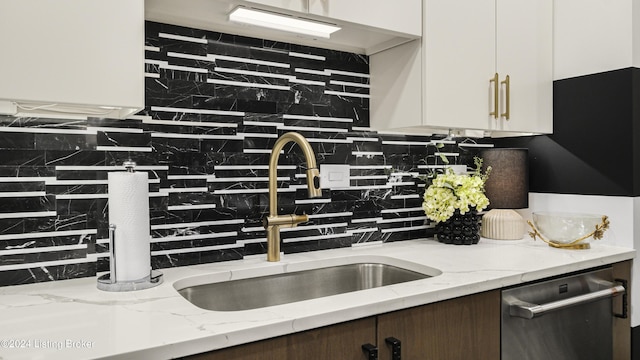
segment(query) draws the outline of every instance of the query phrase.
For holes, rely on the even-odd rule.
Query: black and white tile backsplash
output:
[[[285,147],[278,168],[280,212],[310,213],[310,223],[282,231],[283,252],[290,253],[427,237],[431,228],[420,206],[425,184],[415,177],[443,165],[438,152],[444,152],[453,163],[470,164],[483,140],[446,143],[445,148],[436,148],[427,136],[381,135],[369,129],[369,68],[366,56],[148,22],[146,30],[146,108],[130,120],[92,118],[88,120],[0,117],[0,286],[90,276],[108,269],[107,172],[123,170],[122,161],[131,158],[149,175],[153,268],[161,268],[230,260],[266,253],[266,237],[260,221],[268,211],[267,167],[270,150],[279,135],[290,130],[303,134],[313,146],[319,164],[350,164],[351,185],[347,188],[324,189],[322,198],[307,200],[303,156],[297,147]]]

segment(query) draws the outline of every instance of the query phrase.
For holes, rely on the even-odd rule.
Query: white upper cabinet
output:
[[[423,101],[423,123],[430,126],[442,126],[454,128],[482,128],[488,125],[491,92],[489,81],[495,74],[495,13],[494,0],[426,0],[423,46],[423,84],[424,88]]]
[[[373,27],[413,35],[417,37],[421,36],[422,26],[421,15],[422,7],[420,1],[412,0],[396,0],[392,1],[384,0],[309,0],[309,12],[318,15]]]
[[[430,132],[434,129],[465,129],[489,131],[497,133],[552,133],[552,41],[553,13],[552,0],[427,0],[424,4],[424,33],[421,41],[405,44],[371,57],[372,127],[379,129],[393,129],[410,128],[414,131]],[[389,109],[394,104],[401,104],[405,109]],[[416,86],[415,76],[421,78],[421,87]],[[410,79],[405,83],[397,83],[399,78]],[[420,53],[421,62],[417,64],[416,53]],[[419,116],[411,116],[418,111]]]
[[[38,114],[113,117],[122,118],[144,108],[144,0],[120,0],[98,1],[70,0],[44,1],[24,0],[0,1],[0,43],[3,53],[0,69],[0,110],[3,114],[24,113]]]
[[[640,10],[640,3],[636,0],[611,1],[593,0],[563,0],[554,2],[554,80],[564,79],[632,67],[640,68]]]
[[[488,126],[489,130],[542,133],[551,133],[553,129],[552,113],[553,51],[553,0],[497,0],[497,45],[496,70],[502,82],[509,76],[509,90],[504,83],[499,87],[499,119],[490,121]],[[506,106],[509,105],[509,119],[503,116],[507,111]]]

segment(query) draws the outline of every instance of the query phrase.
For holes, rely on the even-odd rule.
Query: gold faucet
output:
[[[301,134],[294,132],[289,132],[282,135],[275,143],[270,156],[269,167],[269,202],[270,214],[263,219],[263,225],[267,233],[267,261],[272,262],[280,261],[280,227],[294,227],[299,223],[308,221],[308,217],[306,214],[300,215],[291,214],[285,215],[278,215],[277,198],[277,166],[280,152],[286,144],[293,141],[301,147],[306,158],[307,166],[306,174],[307,178],[307,184],[309,197],[318,197],[322,195],[320,184],[319,171],[317,167],[314,151],[308,141]]]

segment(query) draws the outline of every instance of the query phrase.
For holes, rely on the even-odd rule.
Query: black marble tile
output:
[[[189,71],[199,72],[199,70],[207,70],[202,73],[210,72],[209,73],[213,71],[215,67],[215,63],[213,61],[206,59],[207,60],[198,59],[186,58],[180,55],[179,55],[173,53],[169,54],[164,58],[168,63],[168,65],[173,66],[189,68]]]
[[[169,201],[167,196],[151,196],[149,200],[149,206],[151,211],[154,210],[166,210],[168,205]]]
[[[178,80],[189,81],[197,83],[206,83],[207,78],[207,74],[199,71],[183,68],[185,69],[160,68],[158,72],[161,79],[167,79]]]
[[[152,145],[153,150],[157,155],[159,160],[159,164],[168,164],[167,160],[185,153],[200,153],[200,139],[182,138],[161,138],[157,137],[153,138]]]
[[[172,267],[185,266],[205,263],[227,261],[241,259],[243,255],[240,250],[228,249],[220,250],[197,252],[193,252],[177,254],[161,255],[154,255],[151,259],[152,268],[157,269]]]
[[[58,134],[60,133],[49,134],[37,133],[35,136],[35,149],[40,150],[93,150],[97,144],[97,136],[92,134],[83,134],[79,135],[73,134]]]
[[[277,102],[272,101],[260,100],[239,99],[237,102],[237,109],[238,111],[254,113],[258,113],[275,114],[277,111]]]
[[[189,70],[167,69],[155,64],[145,64],[146,71],[159,74],[159,78],[145,77],[145,108],[138,113],[152,120],[173,121],[169,124],[137,119],[121,120],[94,117],[86,120],[0,116],[0,126],[84,130],[88,127],[111,128],[115,130],[98,129],[97,134],[57,133],[0,133],[0,177],[41,177],[77,181],[78,185],[42,181],[0,182],[0,191],[46,191],[44,198],[2,198],[0,212],[33,211],[55,211],[57,216],[20,219],[0,219],[0,235],[96,228],[97,234],[39,238],[1,240],[0,248],[16,246],[24,248],[86,244],[86,249],[43,253],[27,253],[3,258],[4,263],[28,263],[47,260],[84,259],[88,254],[108,252],[108,245],[95,240],[108,238],[108,200],[104,196],[108,187],[88,180],[107,180],[108,170],[93,167],[121,165],[128,158],[145,166],[166,166],[167,170],[149,170],[151,196],[149,202],[153,237],[186,236],[182,241],[156,241],[153,245],[152,267],[159,268],[232,260],[267,252],[262,219],[269,212],[266,176],[270,154],[251,151],[271,149],[278,136],[287,131],[297,131],[309,138],[318,163],[369,165],[373,169],[351,169],[351,176],[382,175],[380,179],[353,180],[350,185],[374,187],[336,190],[323,189],[321,201],[296,205],[296,199],[306,199],[304,171],[307,161],[296,145],[288,143],[278,161],[280,165],[295,165],[297,169],[279,170],[278,188],[300,186],[294,191],[278,192],[278,213],[329,215],[311,220],[294,231],[283,231],[283,252],[292,253],[350,246],[354,243],[397,241],[426,237],[433,229],[422,229],[425,220],[401,220],[424,215],[418,210],[380,213],[382,209],[420,207],[423,188],[418,180],[402,174],[391,180],[387,177],[394,171],[425,173],[417,164],[437,164],[436,147],[411,144],[383,144],[381,140],[428,142],[430,137],[413,135],[399,136],[353,131],[354,127],[369,127],[370,100],[366,97],[326,95],[324,90],[368,94],[368,87],[329,83],[333,80],[369,85],[368,77],[333,72],[322,75],[295,72],[296,68],[345,71],[366,74],[370,71],[367,56],[153,22],[145,22],[145,45],[160,49],[145,51],[147,59],[179,66],[206,69],[206,73]],[[109,258],[102,256],[81,264],[0,272],[0,286],[90,276],[109,269]],[[220,58],[210,61],[168,56],[170,52],[213,57],[219,55],[289,64],[285,67]],[[239,74],[221,71],[215,67],[292,76],[325,84],[305,84],[258,74]],[[455,162],[470,163],[478,148],[463,148],[453,144],[444,149],[461,153]],[[283,114],[326,117],[351,118],[351,123],[283,118]],[[150,147],[152,151],[96,151],[98,146]],[[208,83],[207,78],[252,83],[247,86]],[[159,37],[160,32],[206,40],[201,42]],[[322,60],[291,56],[289,51],[326,57]],[[216,181],[184,177],[184,175],[214,175]],[[206,250],[209,246],[239,244],[231,249]],[[244,116],[224,115],[211,110],[244,112]],[[287,90],[257,87],[253,84],[287,86]],[[84,194],[85,198],[63,199],[55,195]],[[344,141],[348,138],[368,137],[377,141]],[[414,198],[394,199],[391,195],[419,195]],[[414,182],[390,187],[387,181]],[[159,189],[175,189],[167,195],[158,196]],[[224,123],[232,126],[206,126],[198,123]],[[186,188],[205,188],[205,191],[177,191]],[[491,140],[459,138],[461,142]],[[215,205],[215,208],[198,209],[197,205]],[[378,223],[380,217],[399,221]],[[131,133],[130,129],[142,129],[143,133]],[[189,240],[188,235],[205,235]],[[363,151],[372,155],[352,155]],[[261,181],[251,181],[251,177],[261,177]],[[307,236],[319,237],[315,240],[305,240]],[[348,228],[355,233],[345,237]],[[238,234],[218,237],[226,232]]]
[[[26,192],[41,191],[45,191],[45,186],[44,181],[37,181],[21,182],[15,181],[17,182],[0,182],[0,192]]]
[[[135,162],[137,166],[150,166],[159,165],[156,154],[147,152],[103,152],[106,158],[105,165],[110,166],[122,166],[126,160]],[[166,171],[156,170],[148,171],[150,179],[165,177]],[[107,171],[100,172],[105,175],[104,178],[106,178]]]
[[[303,104],[291,102],[282,102],[278,104],[278,113],[288,114],[295,115],[300,115],[311,116],[316,115],[314,112],[314,108],[313,104],[307,103]]]
[[[180,192],[178,193],[169,193],[168,199],[167,206],[188,205],[193,205],[216,204],[216,196],[208,192]]]
[[[218,55],[223,55],[251,59],[251,51],[250,47],[246,44],[242,45],[233,43],[218,41],[209,41],[207,48],[208,53]],[[230,64],[234,65],[236,62],[223,61],[222,64]],[[255,46],[260,46],[259,41],[254,41]],[[215,62],[218,64],[219,60]]]
[[[61,280],[85,277],[95,276],[96,272],[96,267],[95,263],[87,262],[88,263],[61,265],[55,266],[40,267],[36,266],[32,268],[15,270],[3,271],[0,277],[0,286],[16,285],[50,281]]]
[[[200,259],[201,263],[207,263],[229,261],[242,259],[244,255],[244,250],[240,247],[238,248],[224,249],[211,251],[204,251],[200,253]]]
[[[236,99],[248,101],[286,102],[293,102],[293,98],[294,94],[291,90],[287,90],[259,88],[247,86],[242,86],[222,84],[215,84],[215,90],[216,96],[226,99]]]
[[[161,23],[149,21],[145,21],[145,45],[150,46],[158,46],[159,44],[158,38],[158,34],[161,30],[162,26]]]
[[[206,138],[200,141],[200,152],[235,153],[242,152],[244,148],[242,140],[220,139],[222,140]]]
[[[358,232],[353,234],[352,237],[352,243],[355,244],[361,244],[365,243],[381,241],[381,235],[380,231],[371,231],[369,232]]]
[[[368,196],[366,198],[362,196],[362,191],[358,189],[345,189],[343,190],[331,190],[331,201],[334,202],[336,201],[341,202],[354,202],[360,200],[369,200]]]
[[[235,127],[221,126],[193,126],[192,130],[193,130],[194,135],[223,135],[227,137],[231,137],[231,140],[237,140],[232,138],[237,134]],[[235,123],[239,120],[235,117],[229,121],[231,119],[228,117],[221,119],[225,123]],[[242,141],[242,139],[238,138],[237,141]],[[206,137],[203,137],[203,141],[207,139]]]
[[[428,229],[412,230],[408,231],[408,233],[407,237],[409,240],[416,239],[433,238],[434,236],[434,231],[433,227]]]
[[[192,211],[193,221],[220,221],[238,219],[237,213],[236,209],[228,207],[220,207],[222,208],[210,209],[203,209]],[[242,226],[242,222],[238,225],[222,225],[225,226],[231,226],[235,229],[239,230]]]
[[[332,95],[330,101],[332,114],[337,117],[347,117],[355,119],[352,126],[365,127],[369,127],[369,105],[367,99],[355,98],[349,98]]]
[[[99,257],[95,264],[97,273],[102,272],[109,272],[110,270],[109,258],[107,257]],[[108,252],[108,249],[104,251],[104,252]]]
[[[0,125],[18,128],[28,128],[51,129],[60,129],[83,130],[86,128],[86,120],[82,120],[57,118],[24,117],[4,116],[0,115]]]
[[[97,131],[97,146],[111,146],[134,147],[149,147],[151,144],[151,135],[148,133],[142,133],[136,134],[126,133],[114,131]]]
[[[4,255],[0,258],[0,266],[5,265],[10,265],[30,263],[41,262],[54,261],[72,259],[78,259],[85,258],[87,253],[86,250],[73,250],[57,251],[53,250],[48,252],[39,252],[22,254]]]
[[[80,184],[78,185],[48,185],[46,188],[47,194],[57,195],[72,194],[107,194],[107,185],[105,184],[96,185],[90,184]]]
[[[307,252],[314,251],[338,248],[346,247],[350,247],[352,244],[352,240],[348,237],[340,237],[336,238],[328,238],[320,240],[306,241],[297,242],[293,243],[283,243],[281,247],[282,251],[286,254]]]
[[[238,101],[235,99],[222,99],[217,97],[213,94],[209,94],[205,92],[201,94],[197,93],[191,96],[191,104],[190,108],[199,109],[217,110],[230,111],[245,111],[238,109]],[[230,122],[237,117],[229,117]],[[223,119],[224,118],[219,116],[217,120]],[[211,91],[215,87],[211,84]]]
[[[234,43],[237,36],[232,34],[223,33],[215,32],[207,32],[207,39],[209,43],[213,42]]]
[[[0,219],[0,235],[13,234],[21,234],[27,232],[25,228],[25,218],[18,218],[16,219],[12,218],[10,219]]]
[[[31,133],[10,133],[0,132],[0,151],[3,149],[35,149],[35,134]]]
[[[412,171],[417,169],[417,162],[424,159],[412,156],[407,153],[385,153],[385,157],[388,164],[392,165],[392,171]]]
[[[349,53],[337,51],[333,51],[326,54],[327,58],[326,62],[331,69],[335,69],[345,71],[367,74],[369,73],[369,60],[368,56],[363,55],[359,54]]]
[[[0,212],[3,213],[26,212],[51,211],[55,210],[55,195],[48,195],[46,196],[42,196],[15,198],[2,198],[0,205]]]
[[[193,222],[193,211],[189,210],[176,211],[160,210],[156,210],[154,211],[150,211],[150,222],[151,226],[156,225],[172,224]]]
[[[53,171],[54,172],[53,176],[58,180],[79,180],[77,181],[86,180],[107,179],[107,171],[99,171],[91,169],[89,170],[76,170],[73,168],[59,168]],[[55,166],[50,168],[55,169]]]
[[[260,194],[254,194],[250,193],[242,194],[234,194],[216,195],[214,192],[214,203],[220,207],[228,207],[235,208],[238,213],[238,216],[243,217],[248,216],[256,212],[257,210],[262,209],[266,211],[268,204],[268,202],[264,196]]]
[[[88,198],[86,199],[57,199],[55,209],[58,215],[72,215],[86,213],[93,213],[101,210],[99,203],[100,199],[96,198]]]
[[[88,213],[86,214],[75,214],[68,216],[59,215],[55,219],[55,230],[58,231],[76,230],[89,229],[95,229],[97,225],[96,215],[92,213]],[[93,239],[90,237],[80,239],[84,242],[89,242]]]
[[[192,103],[192,96],[204,91],[212,96],[214,95],[214,90],[212,86],[199,82],[162,78],[145,78],[145,101],[148,108],[152,106],[162,107],[183,108],[189,108]],[[154,72],[160,73],[159,69]],[[145,112],[150,115],[148,110]]]
[[[56,226],[57,216],[52,216],[48,217],[36,217],[24,218],[24,223],[25,233],[43,232],[47,232],[56,231]],[[73,238],[76,240],[71,240],[76,242],[77,244],[78,238]]]
[[[152,252],[161,251],[186,249],[190,250],[202,247],[211,246],[235,244],[236,238],[231,236],[227,237],[216,237],[214,233],[210,238],[194,239],[176,240],[180,239],[180,235],[172,235],[169,241],[163,241],[163,237],[154,237],[150,247]],[[190,233],[189,233],[185,235],[195,235]],[[200,235],[206,235],[204,234],[197,234]]]
[[[45,166],[45,151],[41,150],[9,149],[0,151],[0,167],[12,166],[18,168],[41,166]]]
[[[392,242],[409,240],[410,239],[409,235],[411,234],[407,231],[399,231],[397,232],[389,232],[384,234],[383,236],[384,242]]]
[[[294,56],[290,56],[288,61],[291,65],[292,70],[299,68],[315,70],[319,71],[323,71],[327,66],[325,60]],[[294,72],[292,73],[299,77],[315,76],[315,78],[307,78],[309,79],[317,79],[321,81],[329,80],[330,74],[320,75],[309,74],[301,72]],[[294,51],[297,53],[320,56],[312,53],[306,52]]]
[[[354,157],[351,152],[348,144],[339,144],[319,143],[317,153],[317,158],[320,163],[335,164],[348,164],[353,163]]]
[[[105,155],[103,151],[81,150],[47,150],[45,153],[45,164],[48,166],[101,166],[105,165]]]
[[[357,219],[372,218],[380,216],[379,213],[380,208],[372,201],[359,200],[351,202],[352,205],[351,210],[353,213],[352,219]]]
[[[262,49],[262,51],[269,50],[282,53],[287,54],[290,49],[292,45],[288,43],[256,38],[237,35],[234,38],[234,44],[242,46],[246,46],[258,49]]]
[[[245,244],[244,248],[244,252],[245,256],[249,255],[266,254],[267,250],[266,242],[262,242],[258,243],[249,243]],[[266,255],[265,255],[265,259],[266,259]]]

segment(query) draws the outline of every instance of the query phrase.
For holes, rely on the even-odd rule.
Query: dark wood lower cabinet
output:
[[[500,359],[500,290],[490,291],[390,313],[378,316],[378,342],[380,349],[379,360],[392,360],[390,349],[384,345],[384,339],[391,336],[401,341],[401,348],[402,360],[418,359],[423,360],[480,360],[484,359],[491,360]]]
[[[400,341],[402,359],[440,360],[455,359],[499,359],[500,343],[500,292],[497,290],[486,293],[477,294],[358,320],[233,347],[187,357],[184,359],[195,360],[290,360],[298,359],[311,360],[339,359],[344,360],[362,360],[369,359],[361,347],[365,344],[372,344],[378,346],[379,360],[392,360],[392,347],[384,341],[388,338],[394,338]]]
[[[353,321],[261,341],[191,356],[184,358],[191,360],[303,360],[325,360],[329,359],[360,360],[364,359],[361,346],[367,343],[376,344],[376,317],[370,317]]]

